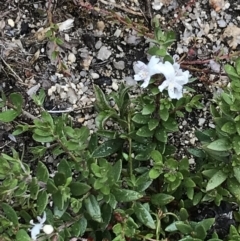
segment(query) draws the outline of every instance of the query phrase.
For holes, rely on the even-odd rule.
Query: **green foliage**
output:
[[[178,100],[170,100],[165,94],[158,91],[155,84],[156,79],[151,80],[147,90],[135,97],[130,98],[130,88],[121,83],[117,92],[107,96],[98,86],[94,86],[96,101],[95,105],[97,113],[96,121],[97,131],[91,135],[87,127],[76,128],[67,115],[53,116],[42,108],[45,96],[43,89],[33,97],[34,103],[42,110],[41,115],[30,123],[17,122],[17,118],[24,113],[23,99],[20,94],[14,93],[9,96],[9,101],[3,94],[1,104],[0,121],[18,123],[12,135],[20,136],[26,133],[31,136],[32,146],[28,148],[28,153],[19,153],[14,149],[0,155],[0,230],[3,240],[31,240],[28,231],[32,226],[28,223],[45,213],[47,217],[45,224],[54,226],[54,232],[49,236],[42,231],[39,240],[57,239],[65,241],[87,237],[96,240],[123,241],[130,240],[159,240],[204,241],[211,235],[210,241],[221,241],[213,231],[215,218],[203,218],[199,221],[193,221],[191,210],[207,203],[215,203],[218,207],[222,201],[240,203],[240,143],[239,95],[240,83],[240,59],[237,59],[235,68],[226,64],[225,69],[231,80],[230,86],[214,99],[210,110],[217,128],[206,130],[197,130],[195,134],[201,144],[198,148],[188,149],[189,153],[195,158],[196,167],[190,167],[188,157],[176,158],[177,148],[171,144],[170,138],[178,129],[178,120],[194,109],[203,108],[201,101],[202,95],[195,95],[190,91]],[[173,61],[167,53],[168,47],[174,42],[175,34],[171,31],[163,32],[155,19],[155,46],[148,50],[150,54],[159,56],[168,61]],[[228,236],[229,240],[239,240],[238,227],[231,226]],[[57,44],[62,44],[55,36],[57,29],[54,24],[46,36]],[[111,130],[105,125],[110,120],[113,124]],[[115,103],[114,107],[110,104],[110,100]],[[233,213],[238,218],[240,213]],[[52,159],[52,164],[47,160]]]

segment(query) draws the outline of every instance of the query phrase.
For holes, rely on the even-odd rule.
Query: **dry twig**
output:
[[[121,10],[134,15],[142,16],[142,13],[139,13],[134,11],[121,6],[115,3],[111,3],[112,6],[116,8],[121,9]],[[106,5],[110,5],[108,4],[110,3],[104,0],[100,0],[100,2]]]

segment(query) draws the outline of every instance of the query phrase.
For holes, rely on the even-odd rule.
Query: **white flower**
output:
[[[44,225],[43,229],[44,233],[48,235],[52,233],[54,230],[53,226],[51,225]]]
[[[170,98],[173,99],[180,99],[183,95],[182,93],[183,89],[183,85],[187,83],[190,76],[189,71],[184,71],[184,72],[180,69],[180,65],[179,64],[175,62],[173,65],[169,62],[165,62],[163,65],[163,63],[159,64],[160,72],[161,73],[165,76],[166,80],[158,87],[161,93],[164,89],[168,88],[168,93]]]
[[[46,220],[46,211],[45,213],[44,211],[43,216],[42,218],[38,216],[37,217],[37,218],[39,222],[40,223],[37,223],[35,224],[32,219],[30,222],[30,224],[34,225],[33,226],[30,231],[31,231],[31,237],[33,240],[37,240],[37,236],[40,232],[40,231],[43,227],[43,225]]]
[[[133,66],[133,68],[136,74],[134,76],[135,81],[139,81],[143,80],[144,81],[141,87],[145,88],[148,86],[151,76],[156,74],[161,73],[159,69],[159,63],[161,60],[155,56],[152,56],[148,64],[147,65],[144,63],[140,61],[136,61],[138,62]]]

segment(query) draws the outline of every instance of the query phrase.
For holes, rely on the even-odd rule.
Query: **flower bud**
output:
[[[50,234],[54,231],[54,229],[52,225],[44,225],[43,229],[44,233],[49,235]]]

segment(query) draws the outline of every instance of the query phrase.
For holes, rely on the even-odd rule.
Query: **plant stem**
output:
[[[132,155],[132,140],[129,136],[128,138],[129,146],[128,158],[129,166],[129,170],[130,176],[131,178],[133,174],[133,170]],[[131,116],[129,112],[128,114],[128,134],[130,134],[131,130]]]

